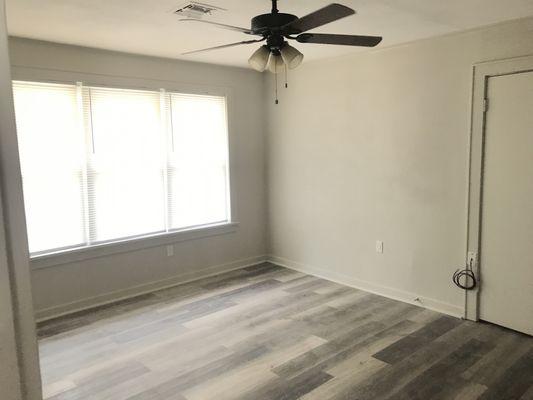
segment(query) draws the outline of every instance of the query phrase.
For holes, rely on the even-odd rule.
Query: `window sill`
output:
[[[87,247],[83,247],[65,250],[58,252],[32,256],[30,258],[31,269],[41,269],[60,265],[75,262],[117,254],[130,252],[147,248],[157,247],[174,244],[179,242],[210,237],[236,232],[238,227],[238,222],[227,222],[223,223],[186,229],[169,233],[164,233],[133,238],[106,243],[99,244]]]

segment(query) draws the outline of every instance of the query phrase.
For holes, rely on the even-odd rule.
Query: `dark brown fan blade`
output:
[[[198,22],[215,26],[225,29],[231,30],[244,33],[247,34],[256,34],[250,29],[244,28],[223,24],[209,21],[194,19],[180,19],[180,21]]]
[[[264,39],[259,39],[257,40],[251,40],[238,42],[230,44],[222,45],[208,48],[181,53],[182,55],[186,55],[203,52],[213,50],[225,48],[232,47],[245,44],[249,44],[263,41]]]
[[[355,14],[355,10],[340,4],[334,3],[325,7],[292,22],[282,27],[282,32],[289,34],[295,34],[305,32],[311,29],[316,28],[348,16]]]
[[[369,47],[374,47],[382,41],[382,37],[374,36],[345,35],[335,34],[321,34],[305,33],[296,37],[296,40],[301,43],[331,44],[336,45],[358,46]]]

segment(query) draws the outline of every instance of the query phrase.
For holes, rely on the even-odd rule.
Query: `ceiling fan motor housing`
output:
[[[267,42],[266,46],[272,51],[274,52],[278,51],[285,45],[286,41],[285,41],[283,36],[279,34],[272,34],[267,37]]]
[[[260,33],[264,31],[266,33],[270,31],[280,30],[280,28],[298,19],[295,15],[283,13],[272,13],[266,14],[259,15],[253,18],[251,22],[251,27],[252,31]],[[289,34],[297,33],[299,32],[292,32],[288,32],[285,33]]]

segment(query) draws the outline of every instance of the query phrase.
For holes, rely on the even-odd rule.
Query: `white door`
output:
[[[533,71],[488,78],[488,111],[486,116],[485,149],[482,204],[480,277],[481,281],[480,304],[480,318],[512,329],[533,335]]]

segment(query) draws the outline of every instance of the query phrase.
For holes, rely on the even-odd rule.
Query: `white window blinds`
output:
[[[84,145],[80,122],[80,115],[78,107],[76,86],[68,85],[30,84],[16,83],[14,89],[14,98],[23,183],[28,234],[31,252],[36,252],[80,245],[85,242],[84,231],[84,210],[82,184],[83,178],[82,173],[84,166]]]
[[[91,240],[96,241],[106,241],[112,239],[165,231],[164,198],[164,139],[161,120],[160,93],[125,90],[86,88],[83,97],[89,100],[89,105],[85,107],[90,115],[87,119],[92,126],[92,147],[89,153],[88,191],[93,208],[90,209]]]
[[[170,98],[172,126],[171,146],[169,156],[169,200],[170,228],[176,228],[206,224],[210,221],[225,221],[228,207],[227,143],[226,136],[226,114],[224,98],[178,94],[172,93]],[[213,146],[204,146],[210,142]]]
[[[33,254],[90,245],[128,238],[230,221],[226,106],[224,97],[182,94],[170,92],[105,88],[76,85],[63,85],[26,82],[14,82],[16,114],[22,169],[30,249]]]

